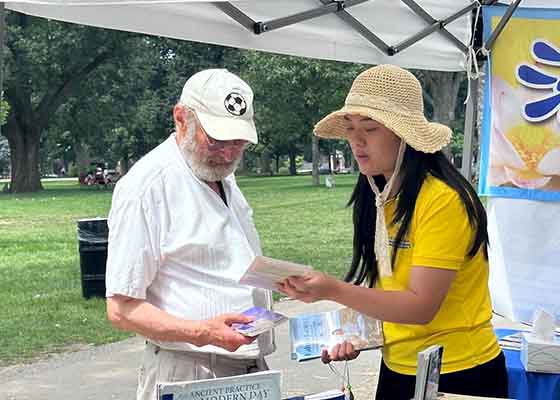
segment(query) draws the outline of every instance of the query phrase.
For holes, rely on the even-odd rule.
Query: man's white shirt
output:
[[[210,319],[220,314],[232,312],[241,312],[255,305],[270,308],[272,304],[271,293],[236,283],[255,257],[261,254],[260,243],[252,218],[252,211],[231,175],[222,181],[227,204],[208,185],[197,178],[184,159],[173,135],[141,159],[118,183],[115,189],[108,221],[109,227],[109,241],[106,277],[107,297],[119,294],[146,301],[176,317],[189,320]],[[238,358],[254,358],[271,353],[274,349],[273,337],[271,333],[260,335],[259,340],[232,353],[214,346],[197,347],[188,343],[176,342],[153,342],[164,348],[225,354]]]

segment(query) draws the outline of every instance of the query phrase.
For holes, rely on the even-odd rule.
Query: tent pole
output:
[[[254,20],[230,2],[212,2],[212,4],[248,30],[256,34],[260,34],[325,15],[334,14],[340,18],[385,54],[392,56],[409,47],[435,31],[439,31],[462,51],[466,53],[468,48],[444,27],[450,23],[480,6],[479,2],[474,2],[445,19],[440,21],[435,19],[417,4],[415,0],[401,0],[421,18],[431,24],[427,28],[394,46],[390,46],[345,10],[350,7],[370,0],[347,0],[343,1],[325,0],[319,0],[324,5],[318,8],[263,22]]]
[[[492,47],[494,42],[501,33],[512,16],[514,12],[520,4],[521,0],[516,0],[515,2],[511,3],[501,19],[500,20],[496,28],[492,33],[489,38],[483,46],[482,49],[483,52],[489,52]]]
[[[429,24],[432,25],[438,21],[435,19],[427,12],[414,0],[400,0],[415,12],[419,16],[423,19]],[[457,38],[443,27],[439,31],[450,40],[460,49],[465,53],[468,51],[468,47],[464,44]]]
[[[258,22],[254,21],[242,11],[230,2],[213,2],[212,4],[250,31],[259,34],[270,31],[329,14],[340,12],[349,7],[369,1],[367,0],[325,1],[321,0],[323,6],[284,17],[262,22]]]
[[[474,142],[473,138],[476,130],[477,120],[478,94],[479,82],[479,78],[471,79],[469,83],[471,89],[469,98],[466,107],[465,114],[464,135],[462,156],[461,173],[471,183],[472,171],[473,143]]]
[[[355,30],[367,40],[379,49],[385,54],[389,54],[389,45],[387,44],[370,30],[345,10],[342,10],[334,14],[341,19]],[[324,4],[329,4],[332,0],[319,0]]]
[[[248,30],[256,34],[255,30],[256,22],[232,4],[228,2],[213,2],[212,4],[223,12],[241,25]]]
[[[435,31],[443,29],[445,26],[476,8],[480,6],[478,2],[473,2],[468,6],[457,12],[445,19],[440,21],[434,20],[434,23],[415,35],[392,47],[389,55],[393,55],[407,48]]]
[[[318,17],[329,14],[340,12],[349,7],[369,1],[370,0],[347,0],[345,1],[334,1],[323,3],[323,6],[318,8],[302,12],[285,17],[264,22],[258,24],[262,26],[261,32],[273,30]]]

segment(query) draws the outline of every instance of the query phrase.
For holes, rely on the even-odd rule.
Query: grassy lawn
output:
[[[110,208],[111,192],[92,188],[81,188],[75,181],[44,181],[45,190],[41,193],[20,195],[0,194],[0,295],[2,306],[0,310],[0,365],[12,364],[82,344],[99,344],[120,340],[130,335],[112,329],[105,317],[105,302],[101,299],[83,300],[81,292],[76,221],[81,218],[106,217]],[[265,255],[310,264],[317,268],[340,276],[348,265],[351,257],[351,210],[345,207],[355,180],[355,176],[336,176],[336,188],[312,187],[310,176],[297,177],[239,178],[239,183],[254,211],[254,219],[260,234]]]

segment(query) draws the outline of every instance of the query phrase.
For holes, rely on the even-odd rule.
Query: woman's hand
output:
[[[338,286],[341,282],[337,279],[330,276],[324,273],[316,271],[308,272],[302,276],[293,276],[286,279],[278,285],[278,289],[283,293],[294,299],[302,301],[306,303],[311,303],[316,301],[329,299],[336,290]]]
[[[359,350],[355,350],[353,345],[349,342],[345,341],[338,344],[333,347],[330,352],[325,349],[322,351],[321,358],[322,362],[327,364],[333,361],[353,360],[360,354]]]

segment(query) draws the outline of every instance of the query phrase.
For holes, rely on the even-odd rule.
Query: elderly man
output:
[[[240,285],[236,282],[255,256],[261,254],[259,239],[252,220],[252,211],[236,184],[233,173],[248,142],[257,143],[257,135],[253,120],[252,89],[240,78],[224,69],[212,69],[197,73],[186,82],[179,102],[173,110],[176,131],[165,141],[140,160],[118,184],[115,190],[109,220],[110,233],[106,280],[107,292],[107,315],[115,327],[138,333],[146,338],[146,346],[140,371],[137,399],[155,400],[155,386],[158,381],[194,380],[235,375],[266,369],[265,356],[274,350],[273,334],[261,334],[256,342],[236,332],[230,326],[236,322],[250,322],[241,312],[253,306],[272,308],[271,292]]]

